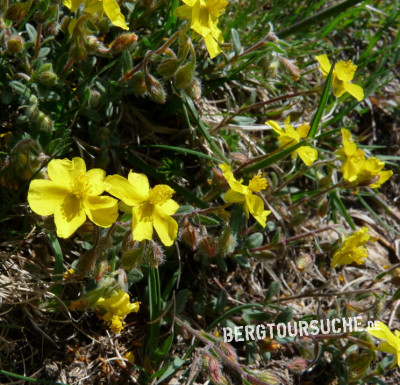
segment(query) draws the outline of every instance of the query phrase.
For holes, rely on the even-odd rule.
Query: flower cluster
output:
[[[101,227],[110,227],[118,218],[118,200],[108,196],[100,196],[105,190],[132,208],[132,230],[134,241],[152,240],[153,225],[162,241],[167,247],[172,244],[177,235],[178,223],[171,217],[180,206],[170,198],[175,191],[166,185],[158,185],[150,189],[147,177],[143,174],[129,173],[128,180],[118,175],[109,176],[106,178],[104,170],[94,169],[87,171],[85,163],[83,159],[76,157],[71,160],[66,159],[62,160],[58,159],[50,161],[48,165],[48,172],[49,180],[33,180],[30,185],[28,196],[29,205],[34,212],[42,216],[54,215],[58,236],[62,238],[68,238],[85,222],[87,217],[94,223]]]
[[[343,174],[343,178],[347,181],[357,186],[368,185],[372,188],[379,188],[384,183],[393,175],[393,171],[389,170],[383,170],[385,163],[374,157],[366,158],[364,151],[358,148],[356,143],[352,140],[350,132],[345,128],[341,129],[343,141],[343,147],[336,151],[336,155],[342,160],[342,165],[341,170]]]
[[[106,299],[102,297],[97,301],[96,306],[99,307],[105,311],[99,316],[104,320],[109,323],[111,329],[114,333],[118,333],[122,330],[125,323],[124,320],[125,316],[132,312],[138,312],[139,308],[139,302],[131,303],[129,298],[129,294],[121,290],[119,290],[117,294]]]
[[[338,267],[344,264],[350,264],[354,262],[358,264],[362,264],[367,257],[368,253],[365,244],[372,238],[368,234],[368,228],[364,227],[358,231],[354,233],[345,240],[340,248],[333,256],[331,263],[331,268]]]

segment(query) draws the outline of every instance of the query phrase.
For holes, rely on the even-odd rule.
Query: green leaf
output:
[[[323,90],[321,99],[317,110],[312,120],[310,129],[308,135],[309,138],[314,138],[316,135],[318,127],[320,122],[330,94],[330,91],[333,73],[334,65],[334,63],[332,63],[331,68],[326,80]]]
[[[261,246],[263,242],[264,238],[263,234],[258,232],[252,234],[246,239],[245,243],[245,247],[249,249],[257,248]]]
[[[231,34],[231,38],[234,50],[236,55],[239,55],[241,52],[241,47],[242,49],[240,38],[240,36],[238,32],[235,28],[232,28],[230,32]]]
[[[160,360],[164,358],[166,358],[165,357],[169,351],[172,345],[173,339],[174,339],[174,335],[172,332],[166,339],[163,343],[162,347],[161,347],[154,352],[155,358],[156,358]]]
[[[64,270],[62,249],[56,236],[53,232],[47,232],[47,236],[50,242],[51,247],[54,253],[55,259],[54,270],[54,274],[53,281],[62,281],[62,275]],[[57,284],[52,288],[51,292],[60,297],[62,288],[61,284]]]
[[[190,292],[186,289],[183,289],[178,292],[175,297],[176,305],[176,314],[178,314],[182,312],[183,311],[186,304],[189,293]]]
[[[275,321],[275,324],[282,323],[289,323],[293,316],[293,308],[289,307],[286,307],[277,317]]]
[[[264,300],[264,304],[267,304],[279,291],[280,285],[280,281],[275,281],[271,283],[269,287]]]

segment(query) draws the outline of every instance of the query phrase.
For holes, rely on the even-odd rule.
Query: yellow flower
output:
[[[124,358],[125,358],[131,363],[135,363],[135,356],[133,352],[131,351],[127,352],[124,356]]]
[[[134,312],[138,312],[139,308],[139,302],[131,303],[128,294],[120,289],[117,294],[111,297],[106,299],[102,297],[96,302],[96,306],[103,308],[107,312],[100,317],[110,324],[110,328],[114,333],[118,333],[122,330],[125,323],[123,320],[128,313]]]
[[[261,191],[267,187],[267,180],[259,175],[254,176],[250,181],[248,186],[243,185],[241,181],[236,180],[231,169],[231,167],[224,163],[219,165],[222,172],[230,187],[230,189],[225,194],[224,198],[227,203],[243,203],[247,217],[249,217],[249,211],[262,227],[266,227],[266,218],[272,212],[268,210],[264,210],[264,205],[262,199],[253,193]]]
[[[76,157],[71,160],[65,159],[64,160],[58,159],[50,161],[47,168],[50,180],[34,180],[31,182],[28,194],[28,201],[31,208],[34,212],[40,215],[46,216],[54,214],[54,218],[58,236],[62,238],[69,238],[86,220],[86,216],[97,225],[103,227],[110,227],[116,220],[118,216],[118,201],[108,196],[98,196],[105,191],[105,171],[100,169],[92,169],[86,172],[86,166],[83,159]]]
[[[379,321],[374,324],[379,328],[366,328],[366,331],[373,336],[380,339],[385,341],[380,343],[377,348],[377,350],[391,354],[395,355],[397,364],[400,366],[400,332],[396,329],[394,335],[387,326]]]
[[[279,140],[280,147],[284,147],[286,148],[299,143],[300,139],[308,137],[307,136],[310,128],[309,124],[303,124],[296,129],[290,124],[290,117],[287,117],[284,123],[285,125],[285,130],[282,130],[280,126],[275,122],[270,120],[265,123],[272,127],[275,132],[279,134],[278,140]],[[292,154],[292,159],[299,155],[303,162],[309,167],[317,158],[318,154],[317,150],[309,146],[303,146],[295,150]]]
[[[359,101],[364,100],[364,93],[363,88],[355,84],[350,83],[354,76],[357,66],[353,64],[351,60],[347,61],[340,60],[336,63],[333,71],[332,84],[333,89],[333,93],[335,97],[340,97],[346,92],[350,93],[354,97]],[[323,77],[327,77],[331,69],[331,65],[328,58],[326,54],[324,54],[319,56],[315,56],[320,65]]]
[[[181,0],[186,4],[176,9],[176,15],[185,19],[191,20],[191,28],[203,37],[208,51],[212,59],[222,51],[218,43],[222,43],[224,41],[221,32],[217,26],[219,16],[224,10],[228,3],[226,0]]]
[[[107,191],[127,205],[132,207],[132,235],[134,240],[140,241],[145,240],[151,240],[153,235],[153,225],[164,246],[171,246],[177,235],[178,228],[178,224],[171,216],[178,210],[179,205],[171,198],[175,190],[166,185],[157,185],[152,189],[149,188],[149,183],[146,175],[134,173],[131,171],[126,179],[118,175],[109,176],[106,180],[109,186]]]
[[[370,237],[367,233],[369,228],[363,227],[358,231],[354,233],[345,240],[340,248],[333,256],[331,263],[331,267],[333,268],[337,266],[339,267],[344,264],[350,264],[354,262],[358,264],[362,264],[368,255],[367,249],[364,246]]]
[[[129,29],[125,22],[125,18],[121,12],[120,8],[116,0],[63,0],[64,5],[68,7],[71,11],[76,12],[82,3],[84,5],[83,9],[85,13],[92,15],[96,19],[101,19],[104,12],[110,20],[112,24],[121,28],[127,30]]]
[[[385,163],[374,157],[366,159],[364,151],[360,149],[358,149],[356,143],[352,140],[351,135],[349,130],[343,128],[341,129],[343,141],[343,147],[335,152],[342,161],[342,165],[341,170],[343,174],[343,178],[347,181],[355,184],[356,185],[368,185],[372,188],[378,188],[390,178],[394,173],[390,170],[383,170]]]

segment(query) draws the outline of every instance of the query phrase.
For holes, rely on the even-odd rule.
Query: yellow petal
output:
[[[53,159],[48,163],[47,168],[48,175],[50,179],[58,185],[69,186],[71,179],[72,162],[67,159]]]
[[[86,219],[86,215],[83,209],[83,205],[81,201],[76,197],[71,194],[67,196],[62,204],[56,208],[54,215],[55,224],[57,229],[57,236],[63,238],[68,238],[84,223]]]
[[[211,33],[210,33],[204,36],[203,35],[206,46],[206,47],[211,59],[212,59],[222,52],[222,50],[218,43],[214,38]]]
[[[147,204],[142,204],[132,208],[132,234],[133,240],[139,241],[148,240],[152,240],[153,230],[153,207],[149,207],[152,206]]]
[[[274,131],[280,135],[284,135],[285,133],[282,129],[277,122],[270,120],[265,123],[266,124],[273,128]]]
[[[320,67],[324,77],[325,77],[329,74],[331,67],[330,61],[329,60],[326,54],[324,54],[315,57],[319,63],[320,65]]]
[[[345,83],[344,86],[345,91],[346,91],[358,100],[359,102],[363,100],[364,98],[364,93],[363,88],[355,84],[351,83]]]
[[[204,37],[209,34],[211,33],[210,27],[209,24],[209,15],[208,11],[205,7],[201,5],[201,1],[197,1],[194,5],[192,11],[192,17],[191,28]]]
[[[342,96],[346,91],[345,86],[346,83],[336,78],[334,78],[332,83],[333,91],[334,96],[338,98]]]
[[[377,350],[384,352],[386,352],[390,354],[396,355],[397,353],[396,349],[387,342],[385,341],[378,344],[380,345],[377,346]]]
[[[179,208],[179,204],[173,200],[171,198],[161,205],[156,206],[159,207],[161,211],[168,215],[172,215],[176,213],[176,212]]]
[[[52,181],[48,180],[33,180],[30,184],[28,195],[28,202],[32,210],[37,214],[45,216],[54,214],[56,207],[61,205],[66,197],[70,192],[65,188],[56,184]]]
[[[391,170],[387,170],[379,172],[379,177],[378,181],[370,185],[371,188],[378,188],[389,179],[390,179],[393,174],[393,171]]]
[[[105,175],[106,175],[105,171],[101,169],[96,168],[88,171],[86,175],[89,179],[91,187],[90,191],[90,195],[99,195],[103,193],[105,189]]]
[[[126,179],[121,176],[117,175],[107,176],[105,183],[106,183],[106,189],[110,194],[119,199],[123,201],[127,206],[133,206],[142,202],[147,198],[145,196],[139,195],[133,185]]]
[[[176,238],[178,230],[178,225],[176,221],[157,207],[155,208],[153,219],[154,227],[162,243],[166,246],[171,246]]]
[[[296,128],[297,133],[300,135],[300,138],[306,138],[308,134],[310,127],[310,125],[308,124],[303,124]]]
[[[145,198],[148,196],[150,188],[149,186],[149,182],[147,176],[144,174],[135,173],[131,170],[128,176],[128,180],[135,189],[135,193],[139,196]]]
[[[175,10],[175,14],[179,17],[186,19],[191,19],[192,17],[192,9],[190,6],[184,5],[179,7]]]
[[[213,16],[210,16],[209,25],[211,33],[211,34],[216,41],[220,43],[223,43],[224,41],[223,36],[221,31],[218,27],[217,25],[218,21],[218,18]]]
[[[317,150],[309,146],[303,146],[298,149],[297,148],[297,153],[305,164],[309,166],[318,158],[318,154]]]
[[[348,82],[352,80],[354,76],[357,66],[353,64],[350,60],[346,62],[347,61],[340,60],[342,61],[338,61],[335,65],[336,75],[339,80],[346,82]]]
[[[193,6],[197,3],[195,2],[199,2],[200,4],[200,0],[182,0],[184,4],[185,4],[190,7],[195,7]]]
[[[63,4],[73,12],[76,12],[79,7],[82,3],[82,1],[80,0],[64,0],[63,3]]]
[[[231,189],[227,191],[224,196],[224,200],[228,203],[241,203],[245,201],[245,195],[242,193],[241,193]]]
[[[118,218],[118,202],[117,200],[107,196],[93,196],[87,197],[84,201],[84,208],[86,213],[92,222],[99,226],[107,228],[111,226]]]
[[[290,123],[290,117],[287,117],[285,120],[284,125],[285,123],[285,130],[286,136],[287,136],[292,139],[295,140],[296,143],[298,143],[300,139],[300,135],[299,134]]]
[[[127,25],[126,24],[124,15],[122,14],[119,6],[116,0],[103,0],[103,7],[106,14],[111,21],[113,25],[117,26],[125,30],[129,29]]]
[[[392,346],[396,349],[397,349],[400,344],[400,339],[395,337],[395,336],[385,324],[379,321],[375,324],[377,324],[379,328],[379,330],[378,330],[374,328],[367,328],[366,331],[370,334],[375,337],[386,341]]]
[[[245,207],[246,205],[249,211],[257,221],[263,228],[266,226],[266,220],[267,216],[272,212],[268,210],[264,210],[264,204],[261,198],[253,194],[246,194],[246,202]]]
[[[222,171],[224,176],[228,183],[231,189],[242,194],[247,191],[247,188],[240,183],[242,182],[237,181],[231,169],[231,167],[224,163],[219,165],[219,167]]]
[[[86,165],[83,159],[78,157],[74,157],[71,162],[71,169],[70,173],[71,177],[78,175],[86,174]]]

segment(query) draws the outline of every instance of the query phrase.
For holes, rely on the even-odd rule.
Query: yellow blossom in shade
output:
[[[127,352],[124,356],[124,358],[125,358],[131,363],[135,363],[135,356],[133,352],[131,351]]]
[[[372,188],[378,188],[390,178],[394,173],[390,170],[383,170],[385,163],[374,157],[369,158],[367,159],[363,150],[357,148],[356,142],[352,141],[351,135],[349,130],[343,128],[341,130],[343,141],[343,147],[334,153],[342,160],[342,165],[341,170],[343,174],[343,178],[347,181],[355,184],[356,185],[368,185]]]
[[[219,16],[224,10],[228,3],[226,0],[182,0],[185,4],[176,9],[176,15],[183,18],[191,21],[190,27],[203,37],[208,51],[211,58],[216,57],[222,51],[218,43],[223,43],[222,33],[217,26]]]
[[[247,217],[249,217],[249,212],[253,216],[262,227],[266,227],[266,218],[272,212],[268,210],[264,210],[264,204],[261,198],[253,193],[258,192],[267,187],[267,180],[259,175],[254,176],[250,181],[248,186],[243,185],[241,181],[236,180],[231,169],[231,167],[224,163],[219,165],[222,172],[230,187],[230,189],[225,194],[224,198],[227,203],[243,203]]]
[[[54,218],[58,236],[62,238],[68,238],[85,222],[87,217],[98,226],[105,227],[110,227],[116,220],[118,216],[118,203],[116,199],[106,196],[98,196],[105,191],[105,171],[100,169],[92,169],[86,172],[86,166],[83,159],[76,157],[71,160],[65,159],[57,159],[50,161],[47,168],[48,172],[49,180],[33,180],[30,185],[28,193],[28,201],[31,208],[34,212],[40,215],[46,216],[54,214]]]
[[[358,264],[362,264],[368,255],[367,248],[366,250],[365,245],[371,238],[368,234],[368,228],[364,227],[359,230],[360,231],[355,232],[345,240],[340,248],[333,256],[331,263],[331,268],[338,267],[345,264],[350,264],[354,262]]]
[[[332,75],[332,81],[333,93],[335,97],[341,97],[346,91],[359,101],[364,100],[364,93],[363,88],[355,84],[351,83],[351,81],[354,77],[357,66],[353,64],[351,60],[347,61],[340,60],[336,63]],[[323,77],[327,77],[331,69],[331,65],[329,60],[326,54],[322,54],[324,55],[316,56],[317,61],[319,62]]]
[[[76,12],[83,3],[83,11],[88,14],[89,14],[95,19],[100,19],[103,17],[103,13],[105,13],[112,23],[114,25],[123,29],[127,30],[129,29],[125,22],[125,18],[121,12],[120,8],[116,0],[63,0],[63,4],[73,12]]]
[[[175,190],[166,185],[157,185],[151,189],[146,175],[135,173],[131,171],[126,179],[118,175],[109,176],[106,180],[108,184],[108,192],[112,195],[120,199],[125,204],[132,207],[132,233],[133,239],[138,241],[147,240],[151,240],[153,235],[153,225],[163,245],[171,246],[177,235],[178,224],[171,216],[178,210],[179,205],[171,198]]]
[[[265,123],[274,129],[273,130],[280,136],[278,138],[280,146],[286,148],[296,144],[300,142],[300,140],[307,137],[310,128],[309,124],[303,124],[295,129],[290,123],[290,117],[287,117],[284,123],[285,125],[285,131],[279,125],[279,124],[274,121],[270,120]],[[292,154],[292,158],[294,158],[298,155],[307,166],[309,166],[317,159],[318,155],[317,150],[309,146],[302,146],[296,150]]]
[[[96,306],[101,308],[105,310],[105,314],[101,315],[100,317],[109,323],[110,327],[113,332],[118,333],[122,330],[125,323],[124,320],[125,316],[132,312],[138,312],[139,308],[139,302],[131,303],[130,301],[129,294],[121,290],[119,290],[117,294],[111,297],[106,299],[102,297],[96,302]]]
[[[379,343],[377,350],[391,354],[395,356],[397,365],[400,366],[400,332],[396,329],[394,335],[390,330],[384,323],[378,321],[374,324],[378,327],[372,328],[369,327],[365,329],[368,333],[377,338],[384,340],[384,341]]]

